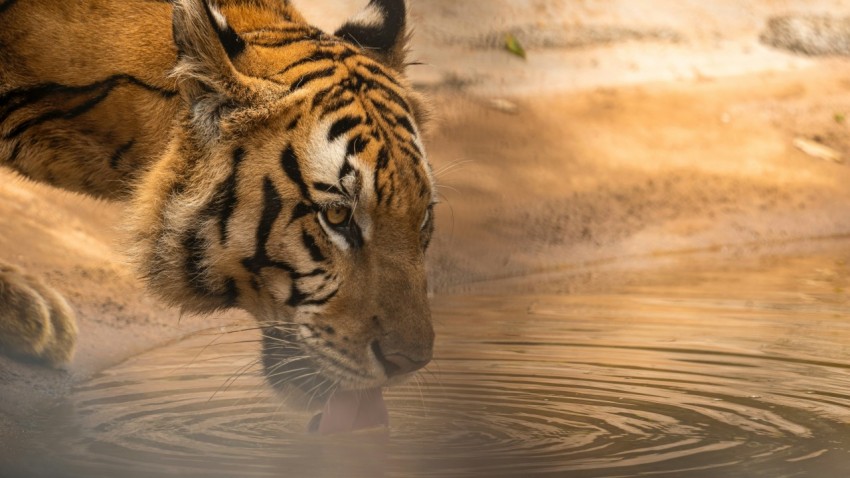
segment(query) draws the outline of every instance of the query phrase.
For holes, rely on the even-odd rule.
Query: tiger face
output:
[[[415,130],[387,123],[369,95],[376,92],[345,86],[336,88],[335,99],[348,104],[331,115],[326,109],[314,110],[312,94],[302,105],[300,121],[285,113],[269,136],[287,140],[266,142],[268,153],[255,161],[273,158],[262,184],[262,201],[255,206],[268,222],[257,229],[257,234],[243,236],[243,240],[257,239],[251,248],[257,255],[243,263],[259,290],[266,289],[269,295],[259,298],[255,315],[272,319],[264,338],[265,365],[273,384],[328,393],[334,385],[346,388],[376,387],[391,379],[418,369],[430,360],[433,338],[428,307],[424,255],[432,230],[432,183]],[[398,116],[412,125],[413,119],[398,105]],[[323,371],[311,376],[303,369]]]
[[[269,382],[295,402],[320,406],[335,390],[369,389],[400,381],[431,360],[434,337],[427,297],[425,254],[433,230],[434,182],[420,136],[421,103],[403,78],[404,1],[372,1],[365,13],[330,36],[298,20],[289,10],[279,25],[238,32],[221,12],[202,0],[180,2],[174,10],[174,35],[179,57],[175,73],[187,109],[164,158],[150,169],[137,195],[132,223],[140,265],[154,291],[194,312],[239,306],[255,316],[263,333],[263,363]]]

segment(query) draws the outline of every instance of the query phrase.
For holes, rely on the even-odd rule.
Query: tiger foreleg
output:
[[[56,367],[71,360],[74,351],[77,335],[77,327],[74,313],[63,296],[37,278],[24,273],[15,267],[0,263],[0,349],[13,355],[35,359]]]

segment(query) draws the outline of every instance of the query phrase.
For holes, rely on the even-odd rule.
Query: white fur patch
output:
[[[384,11],[374,4],[370,3],[367,7],[359,12],[349,20],[349,23],[365,26],[371,28],[382,29],[385,22],[385,15]]]
[[[311,172],[312,181],[336,185],[339,180],[339,173],[344,163],[348,140],[347,136],[341,136],[333,142],[328,141],[328,133],[334,121],[333,119],[329,119],[315,127],[308,142],[305,160],[308,165],[307,169]]]
[[[354,218],[361,230],[364,240],[368,241],[372,236],[372,220],[366,208],[360,206],[364,204],[370,204],[374,199],[374,172],[372,167],[364,164],[354,155],[346,157],[349,138],[346,134],[332,142],[328,142],[328,133],[335,119],[328,119],[314,129],[309,140],[304,160],[313,182],[322,182],[338,186],[342,190],[352,193],[359,188],[359,194],[350,201],[346,201],[348,206],[354,210]],[[325,223],[320,215],[320,221],[334,244],[342,250],[349,250],[349,243]],[[355,171],[359,172],[361,182],[358,188],[356,184],[356,177],[353,172],[340,181],[339,174],[346,160]]]
[[[216,23],[219,30],[226,30],[229,28],[228,23],[226,18],[220,10],[216,7],[214,5],[208,4],[211,13]]]

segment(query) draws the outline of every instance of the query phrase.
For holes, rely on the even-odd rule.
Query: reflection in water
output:
[[[673,273],[645,273],[615,293],[575,295],[459,296],[435,299],[434,315],[440,338],[436,361],[418,382],[387,392],[392,430],[326,438],[305,435],[306,416],[281,409],[256,372],[252,331],[231,333],[214,340],[208,334],[144,355],[100,375],[77,391],[68,410],[56,412],[52,461],[28,462],[31,470],[79,476],[455,476],[633,476],[643,474],[675,476],[793,476],[846,477],[850,471],[850,326],[850,273],[846,264],[829,258],[784,259],[731,269],[682,267]]]

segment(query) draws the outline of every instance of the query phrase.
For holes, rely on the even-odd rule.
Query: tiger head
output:
[[[405,9],[404,0],[372,0],[365,11],[330,35],[306,24],[287,2],[273,0],[219,10],[204,0],[176,1],[173,17],[177,62],[174,72],[185,108],[166,153],[146,174],[136,194],[131,224],[142,271],[153,291],[187,310],[204,312],[231,307],[243,308],[256,317],[263,334],[263,363],[268,380],[289,397],[319,405],[337,389],[369,389],[401,381],[431,360],[434,337],[427,297],[425,254],[432,232],[435,186],[421,139],[422,104],[404,77]]]

